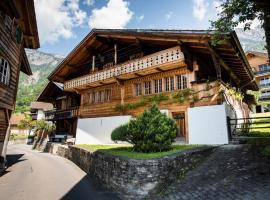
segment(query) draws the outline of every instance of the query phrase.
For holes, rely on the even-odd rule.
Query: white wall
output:
[[[45,118],[45,114],[44,114],[43,110],[38,110],[37,115],[37,120]]]
[[[114,143],[111,139],[111,134],[112,130],[122,124],[126,123],[130,120],[131,116],[114,116],[112,117],[106,117],[92,118],[88,118],[78,119],[78,121],[76,133],[76,139],[75,143],[78,144],[109,144]]]
[[[189,139],[189,143],[192,144],[228,144],[228,137],[226,109],[226,105],[224,103],[223,105],[205,106],[200,107],[188,108],[188,119]]]

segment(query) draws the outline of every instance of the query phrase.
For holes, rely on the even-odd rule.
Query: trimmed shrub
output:
[[[133,119],[127,124],[121,126],[115,129],[112,134],[112,140],[117,141],[125,141],[130,143],[134,145],[134,150],[138,152],[155,152],[169,150],[171,147],[172,143],[176,137],[177,133],[177,127],[176,122],[172,119],[161,113],[156,105],[153,105],[150,109],[146,110],[143,114],[139,116],[135,119]]]
[[[128,128],[129,133],[132,137],[131,141],[133,142],[134,146],[134,150],[140,152],[154,152],[167,150],[171,148],[172,143],[176,137],[177,133],[177,127],[176,122],[172,119],[161,113],[156,105],[153,105],[150,109],[146,111],[136,119],[130,121]]]
[[[121,125],[113,130],[111,135],[111,139],[116,142],[117,141],[126,141],[128,140],[127,136],[128,138],[128,124],[123,124],[125,125]]]

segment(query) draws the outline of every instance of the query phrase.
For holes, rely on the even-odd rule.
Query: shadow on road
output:
[[[8,171],[9,173],[8,168],[15,164],[19,162],[21,162],[27,159],[21,159],[24,154],[9,154],[6,156],[7,162],[7,169],[3,171],[5,172],[0,173],[0,177],[8,173]]]
[[[101,186],[98,182],[93,180],[89,175],[85,175],[76,185],[74,185],[72,189],[65,194],[61,199],[62,200],[72,200],[76,199],[95,200],[119,200],[118,196],[115,193],[108,191]]]
[[[27,159],[21,159],[21,157],[25,154],[9,154],[6,156],[7,162],[7,168],[8,168],[15,164],[19,162],[21,162]]]

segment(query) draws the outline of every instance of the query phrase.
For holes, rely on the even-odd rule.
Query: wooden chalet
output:
[[[247,90],[258,90],[258,86],[254,80],[254,75],[242,49],[235,32],[223,33],[218,36],[223,39],[222,44],[212,45],[211,41],[216,31],[166,30],[146,30],[128,29],[124,30],[110,29],[93,29],[74,49],[50,75],[48,80],[63,83],[65,92],[72,92],[81,96],[80,104],[78,112],[78,119],[76,143],[110,143],[110,132],[116,126],[141,113],[150,105],[144,102],[159,98],[167,99],[159,102],[160,109],[169,116],[175,118],[179,127],[179,137],[191,142],[191,131],[195,133],[191,126],[194,118],[191,109],[199,107],[205,109],[212,106],[226,104],[226,100],[220,91],[220,87],[225,88],[229,85],[244,94],[244,100],[248,106],[252,103],[253,98],[245,94]],[[186,99],[180,100],[189,90],[194,92]],[[172,97],[177,101],[171,101]],[[49,98],[44,95],[44,99]],[[215,111],[211,114],[215,116]],[[215,143],[224,143],[218,141]]]
[[[41,102],[45,102],[53,104],[53,109],[44,111],[45,118],[46,120],[54,122],[56,126],[55,135],[65,135],[69,137],[75,137],[77,125],[78,114],[80,103],[80,97],[77,93],[65,92],[63,86],[63,84],[55,82],[49,82],[39,96],[37,100]]]
[[[28,48],[35,49],[39,48],[39,41],[33,0],[1,0],[0,3],[0,157],[0,165],[4,162],[5,158],[6,147],[9,135],[9,122],[11,114],[15,107],[16,96],[20,71],[21,71],[28,75],[32,74],[26,55],[24,48]]]

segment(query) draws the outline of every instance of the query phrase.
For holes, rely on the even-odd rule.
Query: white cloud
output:
[[[85,0],[84,3],[85,4],[89,6],[93,6],[95,1],[96,0]]]
[[[124,28],[132,18],[133,14],[133,13],[129,8],[129,3],[124,0],[109,0],[107,4],[108,5],[106,5],[99,9],[93,9],[92,14],[89,19],[89,23],[90,28]]]
[[[222,2],[221,0],[214,0],[212,4],[215,11],[216,11],[216,15],[217,15],[223,11],[221,10],[223,10],[221,6]]]
[[[202,21],[205,17],[207,13],[207,8],[208,10],[209,3],[204,0],[193,0],[193,16],[200,21]]]
[[[67,39],[72,37],[74,35],[73,30],[74,27],[82,25],[87,16],[86,12],[80,10],[79,5],[79,0],[35,0],[35,5],[37,20],[39,35],[41,44],[48,43],[53,43],[57,41],[61,38]]]
[[[169,20],[172,16],[173,12],[171,11],[165,15],[166,19]]]
[[[143,14],[141,15],[136,17],[137,21],[142,21],[144,19],[144,15]]]

